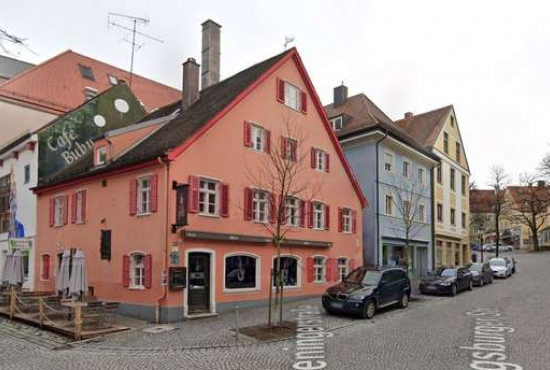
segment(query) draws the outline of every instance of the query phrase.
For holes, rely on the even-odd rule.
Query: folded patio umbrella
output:
[[[13,251],[9,250],[7,251],[6,257],[4,261],[1,279],[0,284],[6,284],[10,281],[9,280],[10,271],[12,267],[12,261]]]
[[[8,283],[13,286],[18,286],[23,284],[24,280],[23,256],[20,250],[16,250],[13,254],[11,261],[11,267],[9,271]]]
[[[63,296],[67,295],[67,290],[69,287],[69,278],[70,278],[69,274],[70,254],[70,250],[65,250],[62,255],[61,263],[56,280],[56,290],[62,292]]]
[[[70,277],[69,286],[69,294],[79,296],[87,291],[88,288],[85,261],[85,257],[84,253],[79,249],[75,254],[72,259],[72,272]]]

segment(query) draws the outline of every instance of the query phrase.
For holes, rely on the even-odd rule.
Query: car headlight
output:
[[[348,301],[357,302],[361,302],[367,297],[364,295],[351,295],[348,297]]]
[[[449,286],[453,283],[449,282],[442,282],[438,285],[445,286]]]

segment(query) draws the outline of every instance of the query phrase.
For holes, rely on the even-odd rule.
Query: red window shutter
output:
[[[299,225],[301,228],[305,228],[306,226],[306,201],[300,200],[300,210]]]
[[[150,289],[152,286],[152,255],[147,255],[145,256],[144,257],[144,285],[146,289]]]
[[[325,155],[325,170],[327,173],[330,172],[330,156],[327,152]]]
[[[137,212],[137,180],[133,179],[131,179],[129,185],[129,214],[134,216]]]
[[[311,168],[315,169],[316,167],[316,149],[312,147],[311,150]]]
[[[50,200],[49,209],[49,226],[52,227],[54,226],[55,220],[55,198],[51,198]]]
[[[188,194],[188,213],[199,213],[199,178],[195,176],[190,175],[188,181],[189,185]]]
[[[354,234],[356,233],[357,219],[357,213],[354,209],[354,211],[352,211],[352,233]]]
[[[277,100],[280,102],[284,102],[284,91],[285,87],[284,85],[284,81],[278,78],[277,77],[276,84],[277,82],[276,91]]]
[[[343,231],[343,209],[339,207],[338,210],[338,231],[341,232]]]
[[[150,209],[152,213],[157,212],[158,206],[158,174],[154,174],[151,178],[151,202]]]
[[[270,192],[269,197],[269,222],[272,224],[276,224],[277,210],[276,195]]]
[[[269,154],[271,151],[271,133],[269,130],[265,130],[265,147],[264,145],[265,152]]]
[[[125,287],[129,287],[130,283],[130,258],[128,255],[124,255],[123,258],[123,270],[122,268],[123,276],[122,278],[123,282],[123,286]]]
[[[81,213],[82,211],[81,217],[81,221],[84,222],[85,222],[86,218],[87,197],[87,192],[88,191],[84,190],[82,192],[82,198]]]
[[[253,202],[253,190],[249,188],[245,188],[244,193],[244,219],[248,221],[252,220]]]
[[[333,281],[333,265],[334,259],[332,258],[327,258],[325,261],[325,268],[326,278],[326,282],[330,282]]]
[[[307,265],[306,269],[307,275],[307,281],[308,283],[312,283],[314,280],[314,259],[312,258],[307,258]]]
[[[281,137],[281,143],[280,141],[281,147],[281,157],[284,159],[288,158],[287,157],[287,138],[283,137]]]
[[[291,152],[292,160],[293,162],[297,162],[297,153],[298,147],[297,149],[298,144],[296,140],[295,142],[293,139],[292,143]]]
[[[77,217],[77,193],[73,193],[71,196],[71,223],[76,223]]]
[[[302,92],[300,93],[301,97],[301,110],[303,113],[307,113],[307,94],[304,92]]]
[[[221,184],[221,208],[220,213],[221,217],[229,217],[229,185],[227,184]]]
[[[250,122],[246,121],[244,121],[243,129],[244,133],[244,145],[248,147],[251,147],[252,145],[251,132],[251,126]]]
[[[328,230],[330,229],[330,207],[329,205],[325,205],[325,229]]]
[[[68,196],[64,196],[65,201],[64,203],[63,220],[63,224],[66,225],[68,224],[69,205],[69,198]]]
[[[338,282],[336,281],[340,281],[339,271],[338,260],[338,259],[333,259],[333,265],[332,263],[333,273],[333,281]]]
[[[314,202],[309,202],[309,208],[308,206],[309,211],[308,216],[308,226],[309,228],[313,228],[314,224]]]
[[[49,280],[50,276],[50,256],[48,255],[43,255],[42,258],[42,279],[45,280]]]

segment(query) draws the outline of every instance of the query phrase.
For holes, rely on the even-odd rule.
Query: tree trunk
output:
[[[500,235],[500,231],[499,224],[500,214],[496,213],[498,214],[495,214],[495,222],[496,238],[495,242],[496,250],[496,256],[498,259],[499,255]]]

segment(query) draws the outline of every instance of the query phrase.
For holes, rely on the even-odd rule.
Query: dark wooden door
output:
[[[198,313],[210,312],[210,254],[197,252],[195,253],[190,253],[189,257],[188,296],[188,310],[189,314]]]

